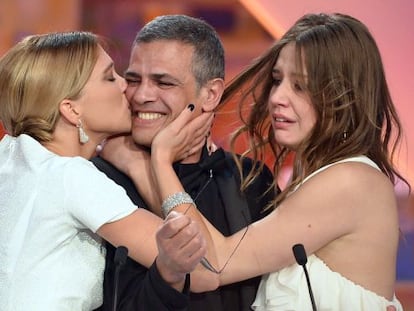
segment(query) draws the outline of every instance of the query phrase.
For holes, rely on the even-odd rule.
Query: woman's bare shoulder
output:
[[[376,190],[383,192],[384,191],[393,193],[393,184],[387,176],[377,168],[367,164],[359,162],[343,162],[332,165],[324,170],[313,176],[304,184],[312,184],[322,186],[322,187],[330,185],[329,188],[336,189],[343,191],[346,193],[350,191],[365,192],[373,193]]]

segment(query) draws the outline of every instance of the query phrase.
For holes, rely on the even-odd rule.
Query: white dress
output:
[[[306,267],[308,271],[316,306],[318,311],[385,311],[387,306],[394,305],[397,311],[403,310],[399,301],[394,297],[393,301],[389,301],[385,298],[354,283],[336,272],[331,270],[322,260],[315,255],[309,255]],[[270,273],[263,276],[257,292],[256,298],[252,306],[253,310],[260,311],[272,311],[276,310],[287,311],[312,311],[312,306],[303,267],[296,263],[277,272]],[[365,156],[362,156],[343,160],[323,167],[306,178],[304,182],[310,178],[328,167],[337,163],[350,161],[357,162],[362,162],[372,166],[378,169],[377,165]]]
[[[103,224],[123,218],[136,210],[123,189],[96,169],[92,163],[80,157],[61,157],[50,152],[30,136],[22,135],[16,138],[6,135],[0,142],[0,311],[21,310],[41,311],[50,310],[66,310],[74,311],[95,309],[102,304],[102,290],[105,255],[100,239],[95,233]]]

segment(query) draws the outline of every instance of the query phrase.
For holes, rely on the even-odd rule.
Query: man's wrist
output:
[[[164,281],[170,286],[178,291],[183,291],[186,279],[186,273],[176,272],[171,271],[171,269],[165,264],[163,262],[159,257],[157,257],[155,262],[157,270]]]
[[[187,310],[188,306],[190,289],[190,277],[187,273],[183,290],[178,290],[172,287],[164,281],[157,268],[155,259],[153,263],[149,268],[148,275],[149,283],[153,291],[154,297],[158,297],[162,305],[166,307],[165,310]]]

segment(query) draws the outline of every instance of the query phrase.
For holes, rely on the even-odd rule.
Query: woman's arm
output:
[[[177,155],[191,154],[203,146],[209,130],[213,116],[211,113],[206,113],[192,120],[192,109],[185,109],[174,122],[170,124],[164,129],[157,134],[152,143],[151,153],[152,173],[158,185],[158,192],[163,202],[174,193],[183,193],[184,189],[171,164],[177,159]],[[195,205],[187,203],[185,204],[180,204],[173,209],[189,216],[200,225],[203,234],[207,241],[207,259],[216,266],[217,262],[214,246],[209,233],[202,216],[196,209]],[[197,291],[205,291],[205,286],[212,287],[218,287],[218,276],[200,265],[195,272],[200,272],[205,273],[211,277],[208,281],[211,285],[204,284],[207,281],[199,282],[199,278],[192,276],[192,290]]]
[[[157,194],[157,199],[150,200],[149,205],[160,213],[160,208],[161,202],[157,184],[153,185],[153,172],[148,171],[149,163],[149,153],[141,149],[133,143],[131,137],[118,137],[107,142],[101,156],[105,158],[130,177],[138,188],[139,192],[147,199],[148,193]],[[191,131],[191,142],[186,146],[186,150],[176,152],[176,159],[187,155],[188,151],[193,152],[198,149],[204,144],[206,135],[212,119],[212,114],[208,115],[206,114],[202,120],[194,124]],[[191,287],[192,291],[205,291],[215,289],[218,285],[218,277],[204,268],[200,266],[192,273],[191,282]],[[147,266],[152,263],[156,250],[153,248],[151,253],[146,256],[135,257],[131,254],[132,258]],[[129,224],[125,221],[121,220],[119,222],[119,228],[114,231],[126,230],[135,226],[141,226],[138,221],[134,224]],[[149,220],[145,220],[146,226],[150,233],[160,223],[156,220]],[[201,224],[204,235],[208,237],[208,231],[205,227],[203,221],[198,217],[198,213],[190,212],[198,223]],[[172,191],[165,194],[173,193],[182,188],[177,178],[176,184],[181,188],[175,188],[173,183],[171,183]],[[210,249],[208,253],[214,263],[214,252],[211,247],[212,243],[210,240]],[[167,170],[159,173],[162,179],[168,175]],[[166,129],[169,135],[175,135],[170,129]],[[175,173],[170,165],[171,171],[171,175],[176,177]],[[154,147],[152,154],[158,149]],[[166,188],[170,187],[167,180]],[[109,242],[113,243],[112,236]],[[145,226],[140,229],[145,231]],[[122,229],[123,225],[127,228]]]
[[[356,283],[361,284],[374,291],[380,292],[376,285],[385,282],[374,278],[376,274],[372,271],[380,267],[373,267],[372,258],[384,258],[382,268],[392,266],[385,258],[392,262],[393,255],[392,246],[398,237],[398,219],[395,214],[395,206],[392,185],[382,173],[364,164],[350,162],[335,165],[316,175],[303,184],[297,191],[289,196],[281,205],[265,218],[251,225],[238,249],[220,276],[223,285],[282,269],[296,263],[291,247],[298,243],[303,244],[308,254],[316,254],[323,257],[337,271],[348,277]],[[242,237],[244,229],[224,241],[216,250],[220,262],[226,259],[220,258],[223,250],[236,244]],[[223,237],[216,231],[211,231],[213,241],[222,241]]]
[[[127,247],[131,258],[149,268],[155,259],[160,273],[166,282],[178,290],[182,289],[184,282],[185,274],[192,272],[206,252],[206,243],[197,223],[193,221],[187,216],[179,214],[173,214],[163,223],[161,219],[144,209],[138,209],[130,215],[119,220],[102,225],[97,232],[100,236],[116,247],[121,246]],[[211,290],[217,287],[218,281],[214,283],[209,282],[211,278],[206,272],[200,269],[200,272],[196,272],[194,278],[195,287],[200,283],[203,291]]]
[[[227,238],[206,222],[214,244],[218,265],[213,264],[216,270],[221,270],[225,264],[227,266],[220,274],[220,284],[232,283],[270,272],[276,271],[295,263],[292,246],[298,243],[303,244],[309,254],[320,253],[324,255],[336,252],[334,256],[329,257],[330,261],[339,267],[339,271],[345,272],[348,276],[361,275],[354,278],[364,284],[375,284],[375,281],[369,280],[357,266],[341,261],[340,258],[349,258],[350,254],[358,253],[358,260],[365,263],[366,268],[370,266],[368,258],[377,253],[374,247],[378,232],[377,206],[392,206],[388,214],[393,215],[392,186],[387,178],[379,171],[365,164],[349,162],[335,165],[316,175],[302,185],[296,192],[292,194],[272,213],[260,221],[253,224],[237,233]],[[160,193],[164,199],[173,193],[183,191],[178,179],[171,167],[171,157],[170,152],[174,153],[174,139],[170,138],[167,142],[159,143],[159,151],[152,155],[153,170],[160,187]],[[173,209],[184,212],[186,208],[184,204]],[[387,222],[390,217],[383,217],[380,221]],[[399,227],[395,222],[389,225],[395,225],[391,231]],[[194,208],[189,210],[198,214]],[[232,252],[236,248],[235,254],[231,257]],[[194,216],[203,219],[200,214]],[[369,241],[375,242],[370,246]],[[180,139],[178,133],[175,138]],[[384,193],[387,198],[384,202]]]

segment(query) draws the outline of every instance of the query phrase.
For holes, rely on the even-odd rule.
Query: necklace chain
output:
[[[210,263],[206,257],[203,257],[200,262],[206,269],[216,274],[221,274],[227,266],[230,260],[233,256],[240,245],[245,236],[246,235],[249,228],[249,227],[248,223],[240,239],[236,245],[233,249],[226,261],[221,269],[218,270],[213,267]],[[194,202],[198,199],[199,195],[203,192],[211,181],[213,177],[213,173],[211,168],[209,171],[209,177],[207,181],[202,187],[195,197]],[[185,214],[186,214],[190,207],[196,205],[190,204],[189,206],[184,213]],[[247,221],[245,215],[242,213],[246,221],[247,224]]]
[[[211,181],[213,177],[213,173],[211,168],[209,171],[209,177],[205,184],[202,187],[196,195],[194,199],[194,203],[195,202],[203,191],[204,191]]]

